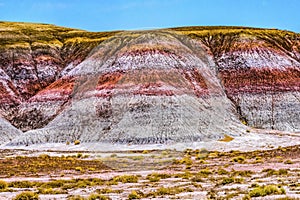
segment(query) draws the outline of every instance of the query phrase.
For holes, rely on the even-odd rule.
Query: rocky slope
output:
[[[1,22],[0,27],[0,115],[12,124],[6,123],[1,127],[2,134],[10,135],[8,127],[16,126],[13,136],[3,139],[2,144],[11,140],[10,144],[24,144],[73,141],[78,139],[84,142],[100,142],[133,144],[164,143],[213,140],[223,138],[225,134],[235,136],[246,134],[247,125],[256,128],[276,129],[284,131],[300,132],[300,35],[291,32],[269,29],[260,29],[236,27],[187,27],[161,30],[126,32],[127,31],[94,33],[42,24],[30,24]]]

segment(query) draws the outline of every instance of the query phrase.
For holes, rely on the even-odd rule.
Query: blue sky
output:
[[[227,25],[275,28],[300,32],[300,0],[0,0],[0,21],[9,21],[38,22],[53,24],[92,31],[126,30],[172,27],[198,25]]]

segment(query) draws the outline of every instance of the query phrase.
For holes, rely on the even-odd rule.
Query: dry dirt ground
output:
[[[12,199],[24,191],[30,191],[38,195],[39,199],[151,199],[300,199],[300,144],[288,147],[281,147],[268,150],[258,150],[245,152],[233,150],[228,152],[212,151],[205,149],[187,149],[183,151],[178,151],[170,149],[162,150],[134,150],[105,152],[97,151],[49,151],[13,149],[6,149],[0,150],[0,185],[0,199]]]

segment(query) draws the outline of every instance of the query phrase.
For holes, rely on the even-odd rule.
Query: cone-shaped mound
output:
[[[86,142],[130,143],[137,144],[163,143],[191,141],[199,141],[222,138],[225,134],[238,135],[243,134],[245,128],[239,121],[231,101],[227,98],[216,74],[216,67],[211,56],[207,52],[203,44],[189,38],[166,31],[149,31],[145,32],[125,32],[117,35],[107,40],[93,50],[85,60],[74,68],[70,68],[61,78],[33,97],[30,101],[35,102],[46,102],[49,97],[55,97],[56,103],[40,112],[53,112],[53,119],[45,127],[29,131],[9,144],[26,144],[52,142],[62,142],[78,140]]]

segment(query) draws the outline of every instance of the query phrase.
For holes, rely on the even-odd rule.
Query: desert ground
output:
[[[44,146],[40,145],[25,147],[1,148],[0,153],[0,199],[21,199],[28,195],[33,199],[49,200],[54,199],[171,199],[300,199],[300,152],[299,137],[292,135],[279,135],[273,132],[268,135],[253,134],[252,137],[232,138],[228,136],[219,141],[188,144],[145,146],[127,145],[127,149],[120,145],[107,146],[92,144],[60,144]],[[288,140],[284,144],[282,140]]]

